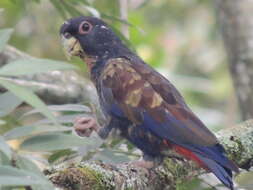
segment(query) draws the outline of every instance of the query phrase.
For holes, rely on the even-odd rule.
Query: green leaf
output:
[[[249,187],[253,187],[253,181],[252,183],[253,175],[253,171],[248,171],[246,172],[241,172],[238,176],[237,175],[235,179],[236,183],[240,186],[239,187],[247,189],[253,189]]]
[[[130,161],[130,160],[126,155],[122,154],[118,154],[111,150],[111,149],[106,148],[104,149],[98,153],[93,156],[92,159],[93,160],[103,160],[103,162],[108,163],[121,163]]]
[[[61,1],[62,5],[63,7],[64,5],[64,9],[73,17],[75,17],[83,15],[75,6],[68,1]]]
[[[9,82],[8,79],[2,78],[0,78],[0,84],[10,91],[11,92],[35,108],[39,110],[40,110],[40,112],[50,119],[56,124],[58,124],[57,123],[54,116],[53,115],[44,103],[39,99],[37,95],[30,90],[21,86],[17,85],[12,82]]]
[[[37,185],[48,185],[49,183],[48,181],[32,172],[15,168],[14,167],[6,166],[0,166],[0,185],[7,186],[18,186]]]
[[[8,144],[7,144],[2,136],[0,136],[0,151],[4,153],[8,158],[9,159],[11,159],[12,153],[11,149]]]
[[[4,153],[0,151],[0,165],[11,165],[11,161]]]
[[[34,59],[22,59],[14,61],[8,64],[7,64],[0,69],[0,75],[5,76],[13,76],[26,75],[44,72],[59,70],[69,70],[76,69],[77,67],[73,65],[65,63],[65,62],[51,60],[45,59],[38,59],[32,58]]]
[[[89,1],[91,0],[79,0],[80,3],[86,5],[91,6],[91,3]]]
[[[52,133],[54,134],[50,134],[40,135],[34,136],[25,140],[20,146],[21,149],[31,151],[50,151],[61,150],[71,148],[88,145],[93,145],[91,146],[98,144],[99,142],[98,138],[88,137],[90,138],[81,138],[75,135],[59,134]]]
[[[101,17],[101,16],[98,10],[93,7],[85,5],[83,5],[82,8],[86,9],[88,12],[92,14],[92,16],[99,18]]]
[[[11,186],[6,186],[4,187],[0,186],[0,189],[3,190],[19,190],[21,189],[10,187]],[[23,190],[23,189],[22,188],[22,190]]]
[[[151,0],[145,0],[141,3],[140,4],[137,8],[136,6],[136,10],[139,9],[140,9],[147,5],[150,1]]]
[[[37,166],[33,161],[23,156],[17,155],[16,159],[16,163],[19,168],[34,173],[39,176],[46,181],[47,181],[47,179]],[[40,185],[33,185],[32,188],[33,189],[43,190],[54,189],[54,186],[50,183],[48,181],[48,184],[42,186]]]
[[[103,18],[115,21],[125,24],[129,26],[135,26],[133,25],[129,22],[128,21],[115,16],[110,15],[103,13],[101,13],[101,15]]]
[[[18,167],[18,168],[28,171],[30,171],[37,174],[37,175],[41,176],[46,179],[42,172],[40,170],[35,163],[31,160],[23,156],[19,155],[17,155],[15,161],[16,159],[16,163]]]
[[[10,140],[19,138],[26,137],[32,135],[48,132],[63,131],[68,131],[73,130],[69,127],[50,125],[37,125],[35,126],[27,126],[17,127],[5,133],[3,136],[6,140]]]
[[[177,184],[176,189],[177,190],[192,190],[199,189],[201,186],[200,187],[201,183],[201,179],[195,178],[189,181],[184,182],[180,184]]]
[[[5,125],[7,123],[3,120],[0,120],[0,125]]]
[[[91,112],[91,109],[87,106],[75,104],[65,104],[61,105],[49,105],[48,108],[53,111],[63,111],[61,112],[66,111],[81,112]]]
[[[71,150],[67,149],[63,150],[61,150],[57,151],[51,155],[48,159],[48,162],[51,164],[55,163],[57,161],[62,158],[65,158],[72,155],[76,154],[76,151]]]
[[[23,101],[18,98],[13,93],[9,92],[6,92],[0,95],[0,103],[1,101],[0,108],[0,117],[2,117],[8,115],[10,113],[23,102]]]
[[[5,46],[10,38],[11,35],[13,31],[13,29],[3,29],[1,30],[0,31],[0,52],[2,52]]]
[[[57,10],[64,20],[67,19],[67,15],[63,6],[62,7],[62,3],[59,3],[58,0],[50,0],[51,4],[52,3],[56,10]]]
[[[64,115],[56,117],[57,122],[61,124],[72,123],[73,123],[73,121],[77,118],[86,117],[84,116],[89,117],[92,115],[84,114],[71,114],[69,115]],[[42,119],[35,123],[37,125],[47,124],[51,124],[52,122],[51,120],[47,119]]]
[[[87,106],[75,104],[65,104],[61,105],[51,105],[47,106],[49,110],[53,111],[66,112],[91,112],[91,109]],[[32,114],[38,113],[40,111],[36,109],[35,109],[33,110],[32,110],[24,114],[22,117]]]

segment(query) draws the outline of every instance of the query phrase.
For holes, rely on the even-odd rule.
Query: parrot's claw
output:
[[[163,157],[159,156],[155,157],[153,157],[149,155],[144,153],[141,159],[140,160],[132,161],[128,164],[131,166],[139,167],[144,168],[147,170],[150,170],[155,168],[161,164],[163,160]]]
[[[97,132],[99,128],[100,128],[98,123],[97,123],[96,119],[95,119],[91,117],[83,117],[75,119],[74,124],[74,129],[77,134],[82,137],[89,137],[93,131],[96,131]]]
[[[153,168],[155,167],[155,163],[153,161],[139,160],[135,160],[137,161],[133,161],[129,162],[129,165],[133,167],[137,167],[144,168],[148,170]]]

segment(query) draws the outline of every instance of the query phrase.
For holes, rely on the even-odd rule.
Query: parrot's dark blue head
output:
[[[68,55],[75,56],[85,57],[86,56],[91,57],[106,58],[110,58],[118,56],[123,52],[127,50],[127,49],[122,42],[112,30],[105,22],[100,19],[94,17],[86,16],[80,16],[82,17],[73,18],[65,21],[60,30],[60,34],[62,38],[65,50],[66,50]]]

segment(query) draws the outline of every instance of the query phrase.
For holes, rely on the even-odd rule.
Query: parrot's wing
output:
[[[171,83],[161,75],[145,64],[140,63],[136,64],[125,58],[115,58],[108,61],[100,76],[99,80],[101,84],[101,96],[105,108],[108,113],[116,117],[129,120],[136,124],[136,127],[140,126],[144,127],[147,131],[161,138],[172,142],[179,145],[186,144],[205,146],[211,146],[218,143],[216,138],[204,125],[191,111],[184,102],[182,97]]]

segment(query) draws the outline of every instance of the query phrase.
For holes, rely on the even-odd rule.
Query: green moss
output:
[[[175,159],[168,158],[164,160],[162,168],[164,168],[158,173],[159,175],[159,181],[161,181],[161,186],[163,182],[165,184],[170,184],[170,189],[176,189],[176,184],[178,184],[182,182],[184,180],[188,173],[187,169],[182,166],[181,162],[175,160]]]
[[[243,152],[245,152],[244,146],[243,146],[241,141],[239,139],[235,138],[233,138],[234,148],[230,149],[227,149],[227,151],[228,155],[231,160],[235,160],[239,161],[242,157]]]
[[[193,162],[184,160],[185,159],[183,159],[169,158],[164,160],[164,164],[163,168],[165,169],[164,175],[162,180],[167,184],[170,184],[170,188],[173,189],[178,189],[179,186],[177,185],[185,183],[192,180],[195,175],[197,175],[202,171],[198,169],[199,167],[195,164]],[[170,181],[169,183],[167,182]]]
[[[169,159],[165,159],[164,163],[164,167],[165,166],[167,170],[169,170],[172,175],[177,179],[184,179],[189,173],[190,172],[191,172],[193,168],[191,168],[193,167],[189,164],[186,168],[185,163],[181,163],[180,161],[168,158]]]
[[[219,137],[220,142],[225,148],[228,155],[231,160],[235,161],[238,165],[239,166],[244,168],[247,169],[252,166],[253,146],[253,127],[252,129],[253,124],[253,120],[249,120],[242,123],[241,124],[227,130],[221,131],[217,133],[220,138]]]
[[[104,190],[103,181],[103,176],[99,173],[95,171],[90,169],[87,167],[81,167],[83,168],[78,168],[82,173],[85,177],[85,179],[88,179],[89,183],[89,188],[93,190]]]
[[[87,167],[78,167],[77,166],[73,167],[67,168],[61,171],[56,175],[52,178],[50,180],[55,184],[68,190],[104,190],[105,188],[103,184],[102,175],[95,171],[90,169]]]

